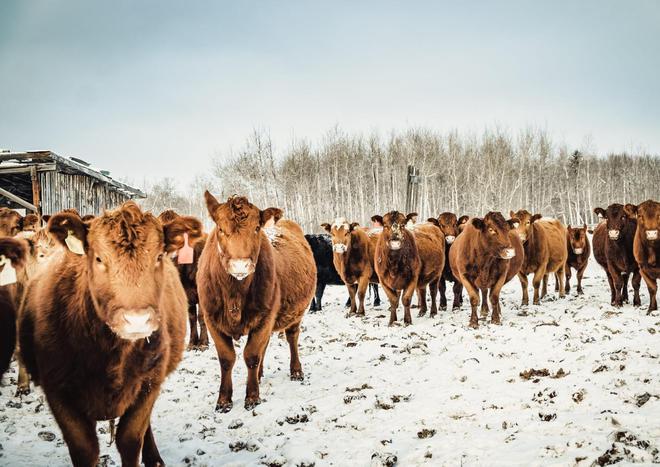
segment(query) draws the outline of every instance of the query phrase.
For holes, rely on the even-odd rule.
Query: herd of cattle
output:
[[[499,212],[490,212],[480,219],[448,213],[417,223],[415,212],[407,215],[396,211],[372,218],[373,226],[366,228],[341,218],[323,226],[327,234],[307,235],[278,208],[258,209],[244,197],[234,196],[222,203],[206,191],[205,200],[215,227],[206,235],[198,219],[166,210],[157,217],[131,202],[95,218],[69,210],[41,218],[0,207],[0,376],[5,372],[15,352],[19,361],[19,393],[30,392],[30,380],[41,386],[65,440],[74,465],[95,465],[100,455],[95,422],[120,418],[115,437],[123,465],[163,465],[151,428],[150,414],[165,377],[175,369],[183,356],[188,311],[191,348],[207,348],[209,332],[215,344],[222,373],[216,411],[232,410],[232,371],[236,358],[233,341],[248,335],[243,355],[248,370],[245,408],[251,409],[260,403],[259,388],[267,346],[273,332],[284,332],[290,348],[290,379],[302,380],[304,375],[298,353],[299,328],[306,309],[321,310],[324,287],[329,284],[346,284],[351,314],[364,315],[366,291],[372,283],[375,305],[379,303],[378,285],[384,289],[390,304],[390,325],[397,321],[397,307],[402,301],[404,324],[411,324],[411,300],[417,291],[420,317],[447,308],[446,282],[453,282],[453,310],[460,308],[465,287],[471,307],[470,327],[478,327],[478,310],[494,324],[501,324],[499,296],[502,286],[517,275],[522,286],[522,305],[528,305],[528,275],[533,274],[534,305],[547,293],[548,275],[553,274],[560,298],[570,291],[571,268],[577,270],[577,294],[582,293],[582,279],[591,251],[586,225],[575,228],[524,210],[511,211],[508,220]],[[636,206],[616,204],[594,210],[604,219],[593,231],[594,258],[606,271],[614,307],[628,300],[628,278],[632,275],[633,305],[640,306],[639,287],[643,276],[650,294],[649,313],[657,308],[660,203],[649,200]],[[427,287],[430,293],[430,311],[426,299]]]

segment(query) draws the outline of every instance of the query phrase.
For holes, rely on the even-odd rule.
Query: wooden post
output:
[[[407,185],[406,196],[405,209],[405,213],[409,213],[417,210],[417,207],[419,195],[419,183],[420,185],[419,169],[411,165],[408,166]]]
[[[36,214],[41,215],[40,198],[40,188],[37,174],[37,170],[35,166],[32,166],[30,172],[31,176],[32,188],[32,204],[37,208]]]

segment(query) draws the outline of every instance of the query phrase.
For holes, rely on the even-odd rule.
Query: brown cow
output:
[[[448,258],[451,247],[457,236],[461,233],[470,217],[464,215],[459,218],[453,213],[449,212],[444,212],[439,215],[437,219],[429,217],[428,221],[438,226],[445,236],[446,248],[445,256]],[[446,289],[446,281],[453,282],[453,293],[454,297],[452,306],[452,310],[460,308],[462,301],[462,293],[463,287],[460,281],[456,279],[451,270],[450,262],[446,259],[442,275],[439,280],[440,304],[440,308],[444,310],[447,306]]]
[[[349,223],[343,218],[338,218],[332,225],[325,223],[321,226],[331,234],[333,253],[333,263],[338,274],[348,289],[351,303],[349,314],[365,315],[364,301],[369,283],[378,283],[378,278],[374,269],[374,253],[378,235],[370,235],[362,229],[357,228],[359,223]],[[359,302],[359,308],[356,299],[356,291]]]
[[[564,271],[568,253],[566,235],[566,229],[558,220],[540,220],[542,216],[538,214],[533,215],[524,209],[517,212],[510,211],[511,218],[517,218],[519,222],[513,224],[515,232],[523,243],[525,254],[523,264],[518,274],[523,291],[522,305],[529,305],[528,288],[528,274],[534,273],[533,282],[534,293],[533,304],[538,305],[540,301],[547,293],[547,276],[551,273],[556,273],[559,284],[559,296],[564,298]],[[543,280],[543,287],[539,295],[539,289]]]
[[[304,376],[298,354],[298,340],[302,318],[314,294],[316,277],[316,269],[312,252],[298,225],[288,220],[279,220],[283,212],[275,207],[261,211],[242,196],[234,196],[221,204],[207,191],[205,197],[209,213],[216,225],[208,238],[200,260],[197,278],[200,303],[210,332],[215,344],[221,368],[221,385],[216,410],[226,412],[232,409],[232,370],[236,357],[232,339],[238,339],[243,335],[249,335],[243,353],[248,372],[245,403],[245,409],[251,409],[261,402],[259,395],[259,382],[263,373],[264,356],[271,334],[277,331],[285,331],[291,354],[290,375],[292,380],[302,380]],[[264,227],[273,217],[276,223],[266,233]]]
[[[572,227],[568,224],[567,231],[567,242],[568,252],[565,270],[565,291],[567,295],[570,291],[571,267],[577,270],[577,294],[583,294],[583,290],[581,284],[583,276],[587,266],[591,251],[590,243],[587,234],[587,226],[585,223],[582,227]]]
[[[199,259],[206,243],[207,237],[205,233],[200,240],[193,246],[193,261],[189,264],[180,264],[177,260],[176,252],[172,258],[176,265],[179,272],[181,282],[186,293],[188,304],[188,313],[190,332],[188,350],[204,350],[208,348],[209,341],[207,329],[203,314],[199,306],[199,298],[196,277],[198,269]],[[172,210],[166,210],[159,215],[159,219],[164,223],[171,222],[182,216]]]
[[[492,309],[491,320],[492,324],[501,324],[501,312],[499,297],[502,286],[516,275],[524,261],[524,249],[518,236],[511,227],[520,220],[514,218],[506,221],[500,212],[490,212],[483,218],[472,218],[454,242],[449,254],[449,259],[453,274],[463,284],[470,298],[471,309],[470,328],[478,328],[477,307],[479,303],[479,291],[481,291],[481,315],[486,318],[489,312],[488,301],[489,296]]]
[[[0,379],[7,369],[16,346],[16,325],[18,285],[18,278],[25,268],[28,251],[26,241],[3,236],[0,240]]]
[[[635,219],[626,214],[623,205],[615,203],[610,205],[607,209],[595,208],[594,213],[604,218],[606,222],[601,222],[595,229],[593,237],[593,247],[595,260],[605,269],[610,287],[611,293],[611,304],[619,308],[624,302],[628,303],[628,282],[630,274],[632,274],[632,284],[634,292],[633,306],[642,306],[639,292],[641,277],[638,264],[634,256],[633,247],[637,224]]]
[[[23,230],[24,218],[21,214],[9,208],[1,207],[0,210],[0,237],[13,237]]]
[[[419,316],[423,316],[427,310],[426,299],[426,288],[428,284],[431,291],[431,317],[437,314],[436,298],[437,294],[437,283],[443,268],[445,259],[443,234],[436,226],[429,224],[415,224],[414,232],[404,227],[409,219],[398,211],[391,211],[382,217],[374,216],[383,226],[383,230],[377,242],[375,256],[375,268],[379,279],[390,301],[390,325],[397,321],[397,311],[400,294],[404,308],[404,324],[411,324],[410,304],[413,294],[416,289],[421,302]]]
[[[630,217],[636,218],[637,222],[637,226],[633,244],[633,250],[634,256],[639,266],[640,272],[646,283],[648,288],[650,298],[650,302],[647,315],[656,310],[657,310],[657,285],[656,281],[660,278],[660,240],[658,237],[658,231],[660,227],[660,203],[652,200],[648,200],[636,206],[631,204],[625,205],[625,210]]]
[[[94,466],[98,460],[99,450],[95,421],[119,418],[116,441],[123,465],[137,466],[142,452],[142,462],[147,466],[163,464],[155,443],[150,423],[150,415],[164,378],[175,369],[183,354],[186,326],[186,298],[175,267],[167,255],[183,246],[183,234],[187,233],[192,242],[201,237],[201,224],[195,218],[183,218],[165,226],[149,213],[143,213],[134,202],[129,201],[116,210],[108,211],[87,224],[73,213],[64,212],[51,216],[48,229],[68,251],[48,269],[31,280],[19,321],[20,354],[34,381],[42,386],[52,412],[61,430],[74,465]]]

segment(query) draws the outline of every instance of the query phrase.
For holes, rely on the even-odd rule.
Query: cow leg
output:
[[[566,265],[565,268],[564,272],[565,278],[565,293],[569,295],[570,289],[570,280],[572,276],[571,266]],[[579,272],[578,270],[578,284],[579,284],[580,283]],[[578,290],[580,289],[579,285],[578,285]],[[580,293],[579,290],[578,295]]]
[[[655,279],[649,275],[643,268],[640,272],[647,286],[650,298],[650,302],[649,307],[646,314],[650,314],[652,311],[656,311],[658,309],[657,304],[657,284]]]
[[[199,343],[199,337],[197,325],[197,307],[194,303],[188,305],[188,313],[190,329],[190,337],[189,341],[188,350],[198,349]]]
[[[427,311],[426,296],[426,286],[422,286],[422,287],[417,288],[417,293],[419,305],[419,308],[418,317],[421,317],[425,315]]]
[[[577,272],[577,294],[580,295],[584,294],[581,284],[584,273],[586,269],[587,263],[585,262]]]
[[[98,439],[96,433],[96,421],[90,419],[82,413],[78,412],[72,407],[67,406],[63,399],[56,396],[47,394],[47,398],[51,411],[59,426],[68,448],[72,463],[72,465],[77,466],[91,467],[95,466],[99,455],[99,448]]]
[[[545,268],[542,267],[535,271],[534,276],[532,282],[534,290],[534,294],[533,303],[535,305],[540,305],[539,289],[543,280],[545,284],[545,293],[540,296],[544,296],[547,292],[547,276],[545,272]]]
[[[452,311],[460,308],[462,304],[462,295],[463,287],[462,282],[456,279],[453,286],[453,293],[454,295],[452,307]]]
[[[559,293],[559,297],[561,298],[565,296],[564,281],[564,275],[565,277],[564,269],[568,266],[564,265],[555,273],[555,279],[556,289]]]
[[[265,355],[269,344],[270,336],[268,336],[268,340],[265,345],[261,357],[259,367],[258,379],[260,384],[263,377],[264,371],[264,367]]]
[[[611,305],[614,306],[616,302],[616,298],[615,285],[613,280],[612,275],[609,271],[609,269],[606,269],[606,273],[611,293]]]
[[[165,466],[165,464],[159,453],[154,437],[151,425],[150,423],[144,436],[142,451],[142,463],[147,467],[158,467]]]
[[[518,276],[521,284],[522,292],[522,298],[521,305],[526,307],[529,303],[528,288],[528,280],[527,275],[522,273],[518,273]]]
[[[618,307],[622,306],[623,302],[622,291],[623,286],[623,282],[622,275],[610,267],[610,272],[612,280],[614,287],[614,306]]]
[[[432,317],[436,316],[437,312],[437,297],[438,281],[433,281],[429,284],[429,288],[431,297],[431,302],[430,317]]]
[[[387,296],[390,303],[390,317],[389,326],[393,325],[397,320],[397,311],[399,299],[399,293],[384,284],[381,284]]]
[[[312,299],[312,303],[310,307],[311,312],[317,311],[321,311],[321,302],[324,291],[326,284],[317,280],[315,295],[316,296]]]
[[[225,413],[230,411],[233,407],[232,400],[233,391],[232,376],[232,370],[235,363],[236,357],[234,346],[231,337],[221,333],[217,332],[213,326],[209,328],[215,345],[221,369],[221,381],[218,399],[215,410]]]
[[[380,300],[378,284],[374,283],[370,283],[370,287],[373,294],[373,300],[372,304],[375,308],[376,307],[381,305],[381,300]]]
[[[641,280],[640,270],[638,269],[633,272],[632,280],[633,294],[634,294],[633,301],[633,306],[637,307],[641,305],[641,301],[639,293],[640,290]]]
[[[246,396],[244,406],[246,410],[251,410],[262,402],[259,396],[259,381],[258,376],[261,358],[264,353],[264,349],[269,339],[270,334],[272,330],[269,326],[265,325],[260,328],[256,329],[249,333],[248,340],[243,353],[244,358],[247,368],[248,374],[246,388]]]
[[[438,286],[440,297],[440,309],[444,310],[447,308],[446,289],[446,281],[442,275],[438,281]]]
[[[150,424],[150,418],[152,409],[159,392],[158,388],[149,388],[140,393],[136,400],[121,417],[117,428],[116,443],[122,462],[122,466],[140,466],[140,454],[143,449],[143,443]],[[148,453],[154,455],[155,441],[154,445],[149,447],[151,452]],[[150,459],[153,461],[158,462],[158,459]],[[147,464],[145,461],[145,465],[156,465],[154,464]]]
[[[623,286],[622,284],[621,292],[622,302],[624,303],[628,303],[628,298],[629,300],[628,293],[628,287],[629,275],[627,272],[626,274],[622,274]]]
[[[349,293],[350,301],[350,305],[349,316],[356,313],[357,312],[356,295],[356,287],[354,287],[354,284],[347,284],[347,288]]]
[[[481,315],[482,319],[487,317],[490,310],[489,311],[488,302],[488,289],[486,288],[482,288],[481,291]]]
[[[299,357],[298,346],[298,342],[300,331],[300,323],[297,323],[286,329],[286,336],[290,349],[290,353],[291,357],[290,362],[290,377],[292,381],[301,381],[304,379],[304,375]]]
[[[208,330],[206,324],[204,313],[202,313],[200,304],[198,307],[198,312],[199,334],[199,350],[205,350],[208,348],[209,344]]]
[[[470,299],[471,311],[471,316],[469,324],[469,327],[476,329],[478,328],[478,321],[477,308],[479,305],[479,293],[478,289],[465,278],[461,278],[459,279],[464,286],[467,292]]]
[[[542,285],[540,297],[541,298],[545,297],[547,294],[547,286],[549,278],[547,277],[549,276],[548,273],[543,274]]]
[[[20,358],[17,358],[18,362],[18,376],[16,396],[26,395],[30,394],[30,382],[29,375],[27,370],[21,362]],[[20,351],[17,345],[17,355]]]
[[[411,311],[411,303],[413,295],[416,289],[416,280],[412,280],[406,289],[405,288],[402,294],[402,300],[404,308],[404,324],[408,325],[412,324]],[[424,305],[425,303],[425,290],[424,292]],[[421,300],[421,297],[417,297]]]
[[[357,294],[359,302],[358,315],[361,316],[365,316],[365,308],[364,304],[368,287],[369,287],[369,276],[365,275],[361,277],[357,285]]]
[[[506,277],[504,273],[496,284],[491,288],[490,297],[491,307],[492,305],[491,323],[497,325],[501,325],[501,309],[499,299],[501,289],[504,284]]]

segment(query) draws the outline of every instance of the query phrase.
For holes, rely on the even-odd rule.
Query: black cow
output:
[[[333,263],[333,256],[331,236],[328,234],[306,234],[305,237],[312,250],[317,269],[317,282],[315,296],[312,300],[310,307],[310,312],[321,311],[322,307],[322,298],[326,285],[345,285],[338,274]],[[373,306],[379,306],[380,302],[379,293],[377,284],[370,284],[370,289],[374,295]],[[350,306],[350,296],[349,298],[346,306]]]

